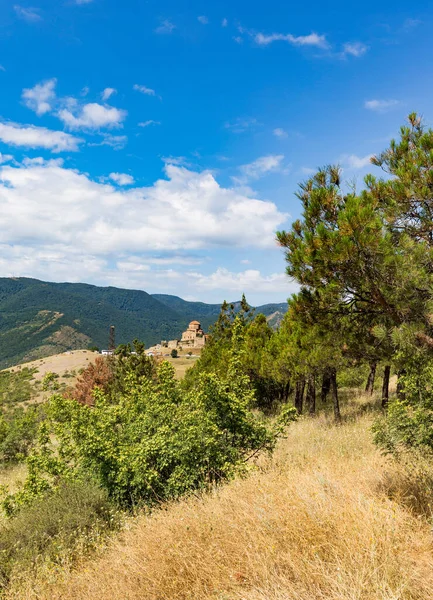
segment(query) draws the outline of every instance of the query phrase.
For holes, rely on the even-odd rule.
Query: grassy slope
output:
[[[386,462],[372,445],[370,429],[372,416],[367,412],[357,419],[349,418],[354,406],[347,412],[345,424],[338,428],[322,418],[303,420],[292,426],[287,440],[281,441],[272,460],[262,462],[261,469],[245,479],[235,481],[209,496],[178,502],[150,516],[139,517],[132,527],[124,532],[99,559],[84,563],[77,571],[64,576],[64,582],[27,582],[28,587],[11,594],[11,598],[56,600],[264,600],[426,600],[433,597],[433,537],[427,521],[412,514],[403,501],[410,502],[412,492],[399,469]],[[389,499],[392,488],[395,499]]]

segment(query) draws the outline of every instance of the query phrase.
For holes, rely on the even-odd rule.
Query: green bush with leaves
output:
[[[30,407],[25,411],[21,408],[16,408],[13,412],[9,412],[0,417],[0,464],[6,464],[23,460],[27,455],[34,444],[36,440],[39,423],[42,417],[42,410],[35,407]]]
[[[249,379],[243,374],[241,365],[242,345],[240,341],[233,346],[226,378],[220,378],[213,374],[202,374],[194,390],[185,391],[175,379],[173,367],[165,361],[160,365],[155,379],[148,378],[139,382],[133,377],[127,378],[124,392],[115,403],[100,390],[95,391],[95,406],[81,405],[74,400],[57,395],[51,399],[49,407],[49,420],[41,427],[38,448],[28,459],[29,475],[22,489],[4,500],[4,508],[10,513],[39,496],[55,489],[60,481],[88,476],[93,477],[117,504],[126,507],[159,502],[180,496],[193,490],[202,489],[245,469],[248,460],[263,450],[271,451],[287,423],[294,418],[294,410],[287,407],[273,427],[268,427],[261,418],[251,411],[255,398]],[[241,325],[235,323],[233,335],[235,340],[241,337]],[[55,447],[50,443],[53,437],[58,441]]]

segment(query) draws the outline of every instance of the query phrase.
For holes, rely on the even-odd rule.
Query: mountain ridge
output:
[[[142,290],[131,290],[110,286],[104,287],[83,283],[54,283],[31,278],[0,278],[0,368],[8,367],[20,362],[37,359],[64,351],[78,349],[91,346],[106,347],[108,342],[108,330],[110,325],[116,325],[116,343],[127,343],[138,337],[149,347],[163,339],[177,339],[190,320],[199,319],[206,331],[215,321],[220,311],[220,305],[186,301],[179,297],[165,294],[150,294]],[[275,303],[257,307],[256,312],[261,312],[271,319],[271,324],[277,324],[286,310],[286,303]]]

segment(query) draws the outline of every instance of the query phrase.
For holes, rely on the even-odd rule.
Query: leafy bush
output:
[[[172,349],[171,352],[171,358],[178,358],[178,351],[176,349]]]
[[[42,417],[42,410],[38,408],[32,407],[25,411],[19,408],[12,412],[0,417],[0,463],[9,463],[22,460],[27,456],[36,439],[39,422]]]
[[[387,414],[376,422],[373,428],[375,442],[382,448],[385,453],[397,455],[410,451],[421,452],[433,457],[433,363],[426,357],[417,361],[414,356],[413,363],[406,361],[407,372],[399,378],[400,393],[389,402]]]
[[[117,525],[118,519],[105,491],[91,481],[76,481],[62,484],[54,494],[44,497],[24,508],[14,517],[4,522],[0,528],[0,588],[4,588],[12,577],[17,578],[44,562],[58,564],[65,560],[70,560],[74,553],[81,553],[84,549],[94,546],[104,531],[111,529]]]
[[[32,396],[32,384],[33,376],[37,369],[30,369],[26,367],[13,372],[7,371],[0,372],[0,401],[3,410],[14,404],[30,400]]]
[[[92,476],[118,504],[127,507],[143,503],[151,504],[180,496],[192,490],[202,488],[228,477],[245,468],[246,462],[261,450],[272,450],[278,436],[294,416],[294,409],[288,408],[272,428],[268,428],[250,409],[254,402],[254,395],[248,377],[242,374],[239,352],[234,349],[225,380],[213,374],[202,374],[194,390],[184,391],[174,377],[174,368],[165,361],[159,367],[156,380],[148,378],[138,382],[132,376],[125,380],[125,391],[115,402],[100,390],[95,390],[95,405],[90,407],[59,395],[53,397],[49,407],[50,421],[40,429],[40,445],[28,459],[29,475],[22,489],[14,495],[6,498],[4,506],[10,513],[57,485],[58,480],[66,476],[70,478]],[[58,447],[54,448],[50,440],[53,433],[58,441]]]

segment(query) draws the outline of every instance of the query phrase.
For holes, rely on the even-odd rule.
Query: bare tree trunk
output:
[[[308,407],[308,411],[310,415],[314,415],[316,410],[316,397],[315,382],[315,378],[314,374],[309,374],[307,381],[307,387],[306,400]]]
[[[322,378],[321,397],[321,401],[322,403],[326,403],[328,394],[331,388],[331,376],[329,371],[325,371]]]
[[[374,385],[376,370],[377,365],[375,362],[371,363],[370,364],[370,369],[365,390],[366,393],[370,393],[370,395],[372,395],[374,390]]]
[[[382,407],[385,408],[387,407],[389,398],[389,388],[390,370],[390,366],[386,365],[384,369],[384,373],[382,391]]]
[[[302,414],[303,410],[303,401],[305,385],[305,379],[303,378],[296,382],[295,391],[295,397],[294,401],[295,407],[298,413],[298,414]]]
[[[338,394],[337,381],[337,374],[336,369],[332,369],[330,375],[330,384],[333,402],[334,414],[335,420],[337,423],[341,423],[341,415],[340,411]]]
[[[405,392],[404,391],[404,384],[402,380],[405,374],[406,376],[406,371],[403,369],[398,372],[397,390],[397,397],[401,400],[405,400],[406,396]]]

